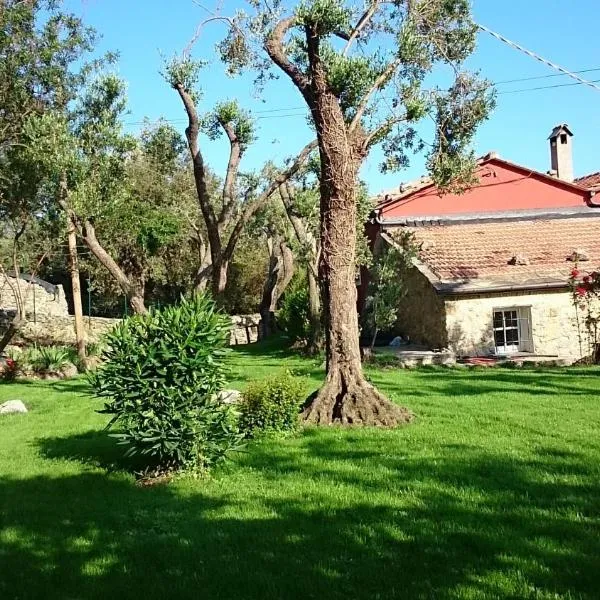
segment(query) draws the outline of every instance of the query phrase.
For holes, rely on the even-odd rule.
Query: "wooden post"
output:
[[[86,339],[84,325],[81,294],[80,279],[78,264],[76,228],[69,219],[68,237],[69,259],[69,264],[71,276],[75,321],[75,329],[77,349],[79,357],[83,360],[86,358]]]

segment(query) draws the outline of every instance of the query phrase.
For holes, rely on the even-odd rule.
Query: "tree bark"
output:
[[[261,317],[261,322],[260,329],[261,339],[268,337],[272,332],[275,319],[274,316],[279,299],[289,284],[294,272],[294,260],[292,251],[287,245],[285,240],[268,238],[269,258],[269,268],[263,289],[263,293],[259,310]]]
[[[307,271],[309,310],[310,336],[307,349],[309,354],[317,354],[322,348],[321,312],[319,287],[313,264],[307,265]]]
[[[282,39],[295,22],[294,16],[281,22],[274,30],[266,44],[266,50],[274,61],[295,83],[310,107],[317,134],[321,163],[320,187],[321,247],[319,269],[326,326],[326,379],[324,385],[313,397],[303,412],[306,423],[325,424],[393,426],[410,421],[413,415],[407,410],[391,402],[366,381],[361,365],[355,279],[356,191],[358,170],[366,151],[364,133],[358,126],[351,132],[345,121],[338,99],[330,88],[325,67],[320,58],[320,42],[318,33],[307,26],[305,30],[309,63],[308,77],[301,73],[286,57]]]
[[[82,361],[86,359],[86,338],[83,317],[83,313],[79,270],[78,263],[77,247],[76,230],[73,224],[69,220],[68,235],[69,264],[71,279],[74,310],[76,343],[78,355]]]

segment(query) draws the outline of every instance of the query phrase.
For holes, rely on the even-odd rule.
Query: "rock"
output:
[[[217,400],[225,404],[238,404],[241,400],[242,395],[240,391],[233,389],[228,390],[223,390],[219,392],[216,396]]]
[[[26,407],[21,400],[12,400],[4,403],[0,405],[0,414],[28,413],[28,411]]]
[[[71,362],[67,362],[61,367],[60,372],[63,378],[67,379],[75,377],[79,374],[77,367]]]

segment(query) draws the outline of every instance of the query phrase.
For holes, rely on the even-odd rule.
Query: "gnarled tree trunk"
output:
[[[263,293],[259,311],[261,316],[260,337],[264,339],[272,333],[274,322],[274,315],[278,301],[288,285],[294,273],[294,258],[292,252],[284,240],[277,238],[268,238],[269,256],[269,271],[263,289]]]
[[[355,276],[356,196],[358,170],[366,152],[365,133],[358,127],[351,131],[347,125],[338,100],[329,86],[325,65],[321,62],[318,32],[306,27],[306,37],[309,66],[308,77],[287,59],[283,45],[283,37],[295,21],[293,17],[281,22],[274,30],[266,44],[266,50],[277,65],[284,70],[301,91],[311,111],[316,128],[321,164],[320,186],[321,248],[319,268],[326,325],[326,379],[324,385],[314,396],[303,412],[307,423],[326,424],[394,426],[412,420],[412,414],[407,410],[391,402],[366,381],[363,373],[360,355]]]

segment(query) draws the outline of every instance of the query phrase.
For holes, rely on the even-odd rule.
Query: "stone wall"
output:
[[[54,288],[53,292],[48,291],[42,286],[34,283],[30,284],[22,279],[18,279],[10,277],[3,277],[0,281],[0,310],[16,310],[17,306],[17,301],[15,297],[15,291],[20,290],[20,294],[24,300],[26,314],[28,319],[34,320],[34,318],[48,316],[67,317],[69,313],[64,291],[62,285],[54,286],[48,286]]]
[[[11,344],[20,345],[38,344],[43,345],[75,345],[74,316],[56,316],[39,314],[36,322],[28,321],[13,340]],[[232,316],[232,327],[230,339],[230,345],[236,345],[252,343],[258,340],[259,331],[260,315],[246,315]],[[84,324],[88,342],[95,343],[99,341],[103,334],[111,330],[121,319],[93,317],[84,317]],[[0,331],[5,331],[14,314],[14,310],[0,310]]]
[[[235,315],[231,317],[232,321],[232,328],[230,338],[230,345],[241,345],[253,343],[259,340],[259,328],[261,319],[260,314],[252,314],[250,315]]]
[[[405,282],[405,289],[410,290],[399,302],[398,317],[394,330],[397,334],[410,337],[411,342],[422,344],[435,349],[441,349],[447,347],[448,343],[446,331],[446,319],[444,302],[436,293],[428,279],[415,267],[404,270],[401,276]]]
[[[492,295],[478,295],[460,299],[446,300],[445,308],[449,347],[459,355],[471,356],[488,354],[494,351],[492,318],[494,310],[522,307],[530,310],[533,351],[536,355],[545,355],[574,360],[579,359],[588,354],[588,342],[584,335],[581,348],[577,319],[577,312],[573,305],[570,292],[515,293],[510,294]]]
[[[36,322],[28,321],[13,339],[11,343],[15,345],[29,345],[33,344],[44,345],[76,345],[73,316],[56,316],[40,315]],[[111,330],[120,319],[94,317],[90,318],[84,317],[84,325],[88,343],[97,343],[103,334]],[[4,331],[13,315],[13,311],[0,311],[0,330]]]

